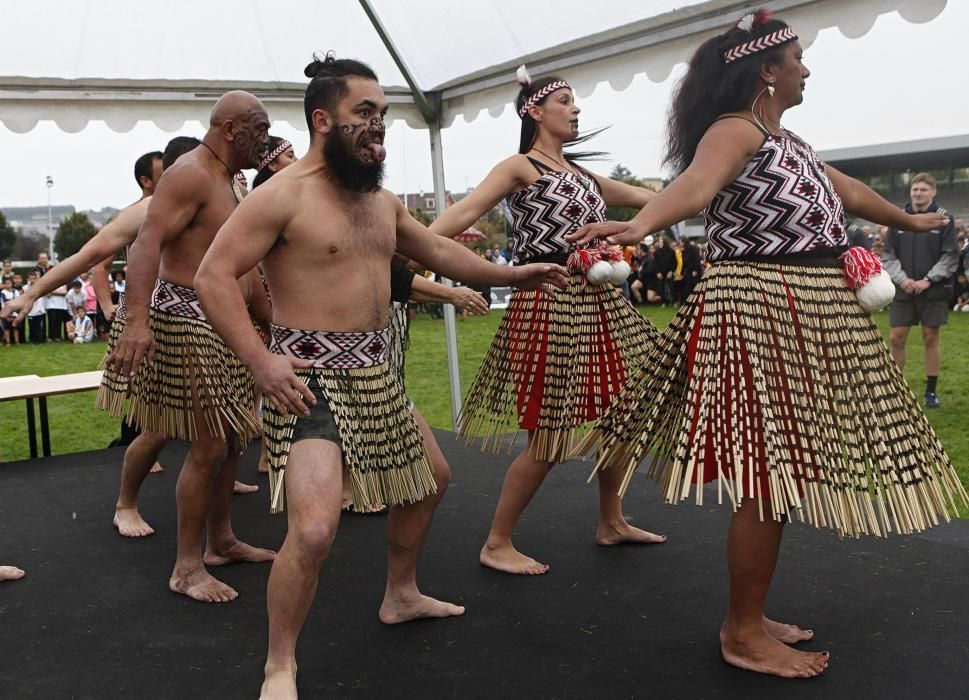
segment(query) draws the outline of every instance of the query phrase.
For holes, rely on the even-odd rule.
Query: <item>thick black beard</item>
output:
[[[324,158],[329,170],[344,188],[352,192],[365,193],[377,192],[381,187],[384,174],[384,165],[382,161],[375,161],[368,163],[361,161],[355,154],[344,137],[335,129],[325,139],[323,149]]]

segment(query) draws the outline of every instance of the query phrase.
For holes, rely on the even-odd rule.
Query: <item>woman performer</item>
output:
[[[257,174],[253,181],[253,190],[275,174],[298,160],[291,142],[280,137],[269,135],[269,146],[265,156],[261,160],[257,169]],[[258,473],[269,474],[269,466],[266,440],[263,435],[260,442],[260,456],[257,467]],[[260,267],[256,267],[266,300],[271,304],[271,300],[267,283]],[[255,399],[257,413],[261,414],[262,397],[258,392]],[[256,323],[256,327],[267,344],[270,340],[268,332],[264,333],[260,325]],[[237,486],[236,493],[242,492]]]
[[[258,172],[253,182],[253,190],[281,170],[297,161],[293,146],[288,140],[275,136],[269,136],[269,149],[259,164]]]
[[[723,659],[740,668],[787,677],[815,677],[828,666],[828,653],[799,652],[783,644],[809,640],[814,633],[764,618],[764,605],[776,563],[784,521],[793,516],[847,536],[920,531],[948,518],[947,507],[966,494],[944,451],[889,354],[878,329],[847,284],[839,258],[846,246],[844,207],[866,219],[908,230],[927,231],[943,226],[945,217],[935,214],[908,215],[859,182],[822,163],[810,146],[780,125],[785,110],[801,103],[808,70],[802,63],[802,49],[792,28],[761,11],[701,45],[673,99],[669,126],[667,160],[680,175],[630,222],[589,225],[569,238],[580,243],[598,236],[628,244],[704,210],[712,264],[659,342],[647,368],[640,369],[580,448],[600,444],[598,468],[626,473],[623,489],[642,457],[652,450],[649,472],[661,481],[668,503],[686,499],[692,489],[698,504],[703,502],[703,483],[716,479],[735,509],[727,537],[729,601],[720,639]]]
[[[512,542],[512,530],[553,464],[573,457],[575,429],[599,417],[626,381],[628,367],[641,361],[659,334],[629,303],[614,285],[593,286],[580,273],[573,272],[569,289],[542,292],[514,290],[507,311],[464,404],[459,431],[470,439],[484,431],[486,446],[500,447],[503,435],[517,428],[528,431],[528,445],[508,469],[490,531],[479,557],[482,565],[513,574],[544,574],[550,567],[517,551]],[[523,68],[519,70],[520,89],[515,105],[522,121],[519,153],[499,163],[473,192],[439,216],[428,229],[443,236],[455,236],[506,197],[513,217],[512,245],[515,264],[549,260],[564,264],[574,248],[563,237],[585,223],[604,221],[607,205],[643,207],[655,193],[590,173],[576,162],[595,153],[566,154],[564,146],[583,142],[592,135],[578,137],[578,109],[568,82],[552,76],[532,82]],[[609,471],[600,477],[600,515],[596,541],[604,546],[624,542],[657,543],[666,539],[629,525],[623,517],[616,476]]]

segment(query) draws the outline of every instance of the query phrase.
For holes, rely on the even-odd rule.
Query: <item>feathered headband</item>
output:
[[[292,148],[292,144],[284,138],[275,148],[271,150],[262,158],[257,169],[260,171],[266,167],[276,159],[276,158],[289,149]]]
[[[791,27],[785,27],[774,32],[740,44],[724,52],[723,59],[725,64],[729,64],[735,61],[794,40],[799,39]],[[755,26],[767,23],[771,18],[771,11],[765,8],[744,16],[736,23],[735,28],[751,33]]]
[[[570,85],[564,80],[557,80],[550,83],[526,98],[519,110],[519,116],[523,119],[527,113],[528,109],[559,89],[566,88],[571,89]],[[531,78],[527,71],[526,67],[523,65],[518,68],[516,75],[518,83],[527,91],[531,86]]]

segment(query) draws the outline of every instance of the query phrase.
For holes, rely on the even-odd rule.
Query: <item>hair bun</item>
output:
[[[318,73],[323,64],[321,62],[315,59],[304,68],[304,74],[306,77],[311,79],[315,77]]]
[[[308,78],[314,78],[322,72],[328,64],[334,63],[336,59],[332,51],[328,51],[325,53],[318,51],[313,53],[313,61],[304,68],[304,75]]]

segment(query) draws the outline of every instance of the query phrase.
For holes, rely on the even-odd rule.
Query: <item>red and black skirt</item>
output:
[[[501,324],[463,405],[459,432],[469,439],[483,437],[482,449],[511,449],[517,429],[535,433],[532,448],[535,459],[557,463],[575,456],[575,445],[583,426],[600,417],[630,379],[632,367],[642,361],[659,335],[655,327],[629,304],[617,287],[586,285],[583,275],[573,274],[568,289],[549,291],[514,290]]]
[[[578,448],[583,454],[599,446],[598,468],[624,468],[627,472],[623,490],[644,458],[649,475],[661,482],[666,502],[675,503],[690,498],[703,505],[705,483],[717,481],[717,502],[729,499],[735,510],[744,498],[760,499],[762,517],[796,517],[820,527],[830,527],[843,536],[921,531],[949,518],[949,510],[967,494],[947,456],[890,354],[870,314],[861,308],[835,260],[794,263],[723,261],[709,269],[635,376]]]

